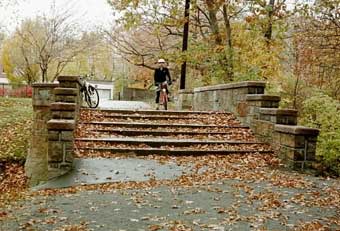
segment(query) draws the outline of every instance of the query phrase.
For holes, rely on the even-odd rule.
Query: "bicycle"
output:
[[[159,101],[159,105],[161,105],[165,108],[163,109],[166,110],[168,109],[168,97],[167,90],[168,82],[166,81],[162,83],[158,86],[158,87],[156,91],[160,91]]]
[[[82,94],[83,92],[83,97],[87,104],[90,108],[97,108],[99,104],[99,94],[96,88],[85,80],[85,77],[81,77],[80,80],[80,90]]]

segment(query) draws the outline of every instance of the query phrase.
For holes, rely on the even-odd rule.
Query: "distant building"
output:
[[[6,73],[5,75],[4,69],[1,63],[0,64],[0,78],[6,78]]]
[[[95,87],[98,91],[100,99],[113,99],[114,89],[114,82],[110,81],[100,80],[86,80],[91,84],[95,86]]]
[[[4,87],[8,88],[9,84],[9,80],[8,80],[3,68],[2,64],[0,62],[0,88],[4,88]]]
[[[3,67],[0,62],[0,97],[32,97],[32,87],[26,84],[11,84],[6,75],[3,69]]]

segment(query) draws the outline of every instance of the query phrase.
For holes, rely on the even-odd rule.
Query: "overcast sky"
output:
[[[71,8],[77,20],[83,27],[83,29],[92,29],[98,26],[108,26],[112,20],[113,16],[112,15],[113,12],[106,0],[55,0],[57,7],[66,7]],[[19,25],[22,20],[29,17],[33,17],[37,15],[48,14],[54,1],[52,0],[16,0],[20,2],[16,6],[8,7],[5,9],[0,7],[0,28],[2,25],[6,32],[10,32],[15,30],[16,26]],[[315,0],[287,0],[289,7],[292,7],[294,2],[297,1],[311,2]],[[11,2],[13,0],[7,0]]]
[[[108,4],[106,0],[55,0],[57,8],[64,7],[65,9],[65,6],[72,9],[71,11],[76,15],[75,17],[79,23],[83,25],[84,28],[93,28],[98,25],[108,25],[112,20],[112,10]],[[50,12],[51,6],[54,1],[52,0],[19,0],[20,4],[16,6],[10,6],[5,9],[0,7],[0,23],[5,27],[8,32],[14,30],[15,28],[23,19]]]

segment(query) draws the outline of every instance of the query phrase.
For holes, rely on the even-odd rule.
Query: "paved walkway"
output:
[[[249,182],[235,179],[215,182],[204,186],[178,187],[170,187],[162,186],[149,189],[127,190],[122,189],[83,191],[55,194],[51,192],[46,195],[33,197],[18,203],[11,208],[13,212],[13,219],[0,224],[0,230],[93,230],[112,231],[181,230],[218,230],[222,231],[229,230],[293,230],[299,227],[303,230],[339,230],[339,212],[334,205],[320,206],[313,204],[313,200],[306,200],[313,196],[306,190],[288,187],[276,186],[267,181]],[[318,200],[328,200],[323,193],[334,181],[322,181],[314,177],[313,193],[319,193]],[[328,224],[329,229],[316,229],[322,225]],[[80,227],[88,229],[71,229],[70,227]],[[333,220],[333,224],[328,223]]]
[[[184,168],[172,163],[161,164],[154,160],[145,160],[133,158],[119,159],[106,159],[101,158],[97,159],[75,159],[74,164],[74,170],[65,175],[50,181],[45,184],[35,187],[34,190],[39,190],[47,188],[62,188],[74,186],[94,184],[99,184],[113,182],[142,181],[147,181],[153,178],[156,180],[173,179],[180,176]]]
[[[148,104],[144,102],[138,101],[123,101],[105,100],[100,100],[99,108],[102,109],[133,109],[131,110],[151,109],[151,106]]]

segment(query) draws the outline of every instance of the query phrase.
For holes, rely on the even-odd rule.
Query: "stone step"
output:
[[[241,124],[236,119],[232,118],[222,118],[224,119],[216,118],[212,119],[206,118],[193,118],[179,119],[173,120],[165,117],[163,118],[155,118],[151,119],[141,118],[121,118],[123,119],[115,118],[104,117],[94,116],[85,116],[87,117],[82,116],[84,122],[85,121],[105,122],[124,123],[135,123],[156,124],[163,124],[167,125],[172,124],[185,124],[206,125],[217,125],[222,124],[220,125],[226,124],[235,126]]]
[[[271,150],[212,150],[192,149],[182,150],[158,148],[117,148],[109,147],[111,148],[103,147],[89,148],[83,147],[76,150],[78,156],[95,157],[99,157],[102,153],[104,158],[108,157],[107,153],[111,153],[112,155],[117,154],[132,154],[145,156],[146,155],[157,155],[190,156],[213,155],[219,155],[242,154],[271,154],[274,152]]]
[[[89,122],[80,122],[79,125],[94,125],[109,126],[130,127],[147,128],[152,127],[156,128],[159,127],[168,128],[166,127],[175,128],[203,128],[249,128],[248,126],[238,125],[231,125],[233,126],[225,125],[216,125],[196,124],[172,124],[152,123],[147,123],[127,122],[114,122],[96,121],[93,121]]]
[[[162,115],[164,114],[158,115],[149,115],[139,114],[135,113],[137,114],[131,114],[127,115],[121,114],[101,114],[100,116],[103,118],[123,119],[132,119],[137,120],[135,119],[142,120],[183,120],[202,119],[207,119],[207,117],[202,116],[202,117],[195,115],[193,118],[193,115],[184,116],[172,115]],[[236,118],[232,117],[229,119],[235,119],[236,121]],[[91,115],[94,117],[97,115],[95,114]],[[230,114],[224,114],[227,116]]]
[[[83,134],[90,133],[98,131],[108,134],[112,134],[116,131],[128,131],[126,132],[132,131],[136,131],[137,134],[141,134],[151,132],[155,132],[155,135],[165,135],[169,134],[180,135],[181,133],[185,135],[190,133],[197,134],[208,134],[229,133],[245,133],[252,134],[252,131],[247,127],[230,126],[226,127],[175,127],[177,126],[172,127],[168,126],[169,127],[159,126],[161,127],[153,126],[146,127],[140,126],[112,126],[93,124],[78,124],[78,129],[77,127],[78,134]]]
[[[113,144],[123,143],[126,144],[144,144],[152,146],[155,145],[155,146],[162,145],[169,145],[184,146],[196,144],[204,144],[202,145],[209,144],[229,144],[233,145],[244,144],[248,145],[249,144],[263,144],[265,143],[254,141],[248,141],[226,140],[200,140],[188,139],[180,140],[176,139],[142,138],[132,138],[126,137],[122,138],[108,137],[96,138],[90,137],[87,137],[83,138],[77,138],[76,141],[91,142],[103,142]]]
[[[189,135],[193,136],[197,135],[204,136],[225,135],[236,134],[244,134],[245,131],[242,127],[242,130],[230,131],[225,131],[221,132],[215,131],[210,132],[204,131],[167,131],[161,130],[163,131],[155,130],[139,130],[133,129],[129,130],[115,129],[117,128],[109,129],[100,129],[90,128],[92,129],[87,129],[88,132],[91,132],[105,134],[117,134],[125,136],[138,136],[143,135],[164,136],[168,136],[185,135]]]
[[[77,136],[80,138],[84,137],[105,138],[148,138],[152,137],[158,139],[169,139],[169,138],[182,140],[185,139],[211,140],[238,140],[240,141],[245,140],[250,141],[254,141],[257,139],[251,134],[246,134],[246,135],[238,133],[222,134],[217,134],[213,135],[209,134],[192,134],[188,135],[184,134],[170,134],[162,135],[150,133],[143,133],[131,135],[123,135],[118,133],[110,134],[105,133],[101,132],[96,132],[90,133],[86,132],[81,136]]]
[[[145,124],[154,125],[152,124],[161,125],[170,125],[174,124],[174,126],[186,125],[186,124],[198,126],[201,125],[205,126],[203,125],[219,126],[219,124],[226,124],[229,126],[239,126],[240,124],[238,121],[234,120],[228,120],[230,121],[224,120],[225,121],[219,123],[216,121],[212,121],[206,120],[208,121],[196,120],[197,119],[191,120],[141,120],[137,119],[133,120],[127,119],[111,119],[99,118],[95,118],[92,120],[96,122],[117,123],[121,123],[128,124],[132,123],[141,124]]]
[[[76,149],[86,149],[90,150],[103,149],[117,149],[121,148],[125,149],[148,148],[157,148],[169,150],[203,150],[207,151],[216,150],[243,151],[267,151],[272,149],[266,144],[255,141],[247,141],[229,140],[225,141],[217,140],[201,140],[179,139],[174,139],[136,138],[122,137],[124,138],[111,137],[106,137],[104,138],[77,138],[75,144]]]
[[[229,115],[232,113],[221,111],[218,112],[214,111],[186,111],[166,110],[168,111],[160,110],[135,110],[115,109],[99,109],[101,110],[96,109],[86,108],[82,108],[83,111],[92,111],[90,112],[96,111],[104,113],[116,113],[128,115],[131,114],[137,114],[135,113],[146,115],[195,115],[221,115],[226,114],[224,115]]]

